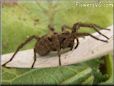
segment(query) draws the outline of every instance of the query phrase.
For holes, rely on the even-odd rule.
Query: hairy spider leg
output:
[[[79,39],[77,38],[76,37],[77,44],[74,49],[76,49],[78,47],[79,43]]]
[[[107,40],[103,40],[98,38],[94,36],[89,33],[76,33],[76,36],[79,37],[84,36],[88,36],[88,35],[97,40],[104,42],[109,42]]]
[[[110,32],[110,29],[106,29],[102,27],[101,27],[98,25],[94,24],[96,28],[97,26],[98,29],[109,30]]]
[[[36,52],[34,47],[34,60],[32,65],[31,68],[33,68],[36,61]]]
[[[67,25],[63,25],[61,29],[62,33],[63,31],[64,33],[66,28],[72,30],[72,28]],[[83,38],[85,38],[84,36]],[[78,40],[77,38],[76,40]],[[78,42],[77,41],[77,43],[78,43]],[[72,51],[72,48],[71,49]]]
[[[56,49],[58,54],[59,60],[59,66],[61,66],[61,49],[60,42],[58,38],[58,37],[57,33],[56,35],[53,35],[52,40],[52,47]]]
[[[57,49],[59,60],[59,66],[61,66],[61,49],[59,39],[57,39],[58,43],[57,41],[58,45]]]
[[[108,39],[109,39],[109,38],[100,32],[100,31],[98,30],[103,28],[94,24],[89,24],[79,23],[75,23],[73,26],[72,30],[72,34],[73,32],[77,32],[80,28],[81,27],[88,27],[93,29],[99,33],[101,35]],[[97,27],[97,28],[96,29],[96,27]],[[100,29],[97,29],[98,28]],[[108,30],[108,29],[107,28],[107,30]]]
[[[63,33],[67,27],[69,29],[72,30],[72,28],[67,25],[63,25],[61,29],[62,31]],[[76,39],[77,43],[77,46],[76,44],[75,49],[78,47],[79,43],[79,42],[78,38],[74,37]],[[72,46],[71,47],[71,51],[73,49],[74,41]],[[64,40],[63,39],[63,41],[64,41]]]
[[[6,66],[6,64],[13,60],[14,57],[18,52],[21,48],[24,48],[22,47],[33,39],[39,40],[40,38],[34,35],[32,36],[31,36],[24,41],[26,42],[23,42],[23,43],[19,45],[17,49],[13,55],[7,62],[2,65],[2,66]]]
[[[58,52],[59,62],[59,66],[61,66],[61,55],[60,51],[61,49],[59,47]]]
[[[49,24],[48,27],[50,32],[54,34],[58,33],[55,31],[54,25]]]
[[[76,46],[74,48],[75,50],[78,46],[79,44],[79,40],[76,36],[75,38],[77,42]],[[69,49],[72,50],[73,50],[73,46]],[[73,52],[74,51],[70,52],[73,53]],[[74,41],[73,44],[74,46]],[[66,57],[66,56],[65,55],[65,57]]]
[[[61,29],[62,32],[64,32],[66,28],[71,30],[72,28],[66,25],[63,25]]]

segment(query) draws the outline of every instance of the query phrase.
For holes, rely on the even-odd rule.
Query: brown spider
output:
[[[54,28],[50,25],[48,27],[53,34],[50,36],[46,35],[41,37],[33,35],[34,36],[31,36],[24,41],[26,42],[24,42],[19,46],[18,47],[16,51],[13,55],[10,60],[9,60],[5,63],[2,65],[4,66],[11,61],[12,61],[12,60],[18,51],[22,48],[24,48],[22,47],[33,39],[37,39],[35,40],[37,41],[34,47],[34,60],[32,65],[31,67],[32,69],[34,65],[36,60],[36,54],[37,52],[40,56],[44,56],[46,55],[51,51],[57,51],[59,59],[59,65],[61,65],[61,58],[60,60],[61,52],[60,53],[61,49],[70,48],[72,50],[74,43],[74,39],[78,40],[77,41],[77,46],[76,44],[75,49],[77,48],[79,44],[79,40],[78,39],[79,37],[90,36],[95,39],[103,42],[108,42],[107,40],[103,40],[98,38],[94,36],[89,33],[79,33],[78,31],[80,27],[87,27],[92,28],[96,31],[101,35],[108,39],[109,39],[109,38],[100,32],[99,31],[98,29],[105,29],[103,28],[95,24],[91,24],[79,23],[75,23],[71,29],[69,26],[63,25],[61,29],[62,29],[62,33],[59,33],[55,32]],[[64,30],[67,28],[68,28],[72,30],[71,32],[69,31]],[[110,30],[108,29],[106,29],[106,30]]]

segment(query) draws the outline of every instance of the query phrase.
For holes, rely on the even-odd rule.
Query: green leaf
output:
[[[68,78],[68,79],[63,81],[61,84],[80,84],[81,82],[81,80],[82,82],[84,78],[84,81],[87,77],[91,75],[91,71],[93,71],[89,68],[86,69],[80,72],[76,75],[75,75],[72,77]]]
[[[112,54],[108,54],[110,55],[105,56],[105,61],[106,67],[106,71],[109,76],[107,80],[106,81],[101,83],[102,84],[114,84],[114,57],[113,59]]]
[[[10,84],[56,84],[72,82],[75,84],[80,84],[78,83],[84,82],[82,81],[86,79],[84,78],[89,78],[87,77],[91,76],[92,72],[91,74],[92,69],[87,66],[81,66],[77,65],[79,66],[68,66],[53,68],[36,69],[32,69],[28,71],[25,72],[24,70],[24,72],[22,71],[22,74],[15,72],[16,76],[15,74],[15,77],[14,77],[8,81],[7,81],[8,77],[9,76],[5,76],[9,73],[3,75],[6,77],[4,78],[3,79],[3,84],[5,84],[4,82],[8,82],[6,83],[10,82]],[[20,70],[16,69],[19,71],[23,70],[24,69],[18,69]],[[10,73],[10,75],[12,74],[13,77],[14,73],[11,73]],[[14,72],[14,70],[10,69],[11,70],[13,71],[11,72]]]
[[[92,85],[94,80],[94,76],[93,75],[89,76],[89,77],[85,79],[86,80],[82,82],[82,85],[86,85],[84,84],[88,85]]]

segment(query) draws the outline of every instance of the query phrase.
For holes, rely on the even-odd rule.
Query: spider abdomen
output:
[[[37,53],[41,56],[43,56],[47,55],[50,51],[50,47],[49,40],[48,40],[45,38],[44,38],[40,40],[36,43],[36,45],[35,49]]]

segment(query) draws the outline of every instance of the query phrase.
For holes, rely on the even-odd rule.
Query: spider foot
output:
[[[6,67],[6,63],[5,63],[1,66]]]
[[[9,69],[11,68],[9,67],[7,67],[6,64],[4,64],[1,66]]]
[[[102,40],[103,42],[108,43],[108,41],[106,40]]]
[[[30,67],[33,68],[35,66],[33,65]]]

